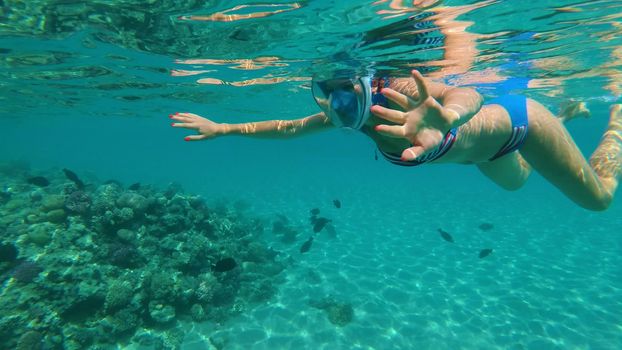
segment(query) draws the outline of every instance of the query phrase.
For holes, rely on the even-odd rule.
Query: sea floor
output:
[[[224,324],[205,323],[188,332],[183,349],[206,349],[209,343],[228,349],[597,349],[621,349],[622,345],[622,252],[620,204],[603,213],[587,212],[562,198],[560,202],[531,194],[493,192],[484,197],[471,194],[443,196],[433,192],[418,192],[416,201],[406,194],[378,197],[361,189],[341,194],[341,209],[333,207],[334,191],[319,192],[303,199],[291,200],[290,196],[272,193],[272,201],[262,206],[261,198],[248,198],[252,210],[270,220],[278,214],[289,217],[289,224],[301,230],[295,244],[284,244],[268,231],[265,239],[274,240],[273,246],[294,262],[286,271],[286,281],[273,299]],[[343,327],[330,323],[327,311],[312,307],[314,300],[328,298],[353,305],[354,319]],[[326,229],[317,234],[309,252],[302,254],[297,250],[312,232],[308,219],[312,207],[320,208],[320,215],[331,219],[337,236],[332,239]],[[439,228],[452,234],[454,244],[443,240],[438,233]],[[479,250],[493,248],[492,255],[479,259]]]

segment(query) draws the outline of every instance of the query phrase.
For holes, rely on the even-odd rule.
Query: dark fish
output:
[[[454,243],[453,237],[447,232],[439,228],[438,231],[443,239],[448,242],[453,243]]]
[[[84,184],[78,177],[74,172],[68,169],[64,168],[63,171],[66,177],[73,182],[74,182],[79,189],[83,189],[84,188]]]
[[[314,215],[309,218],[311,219],[309,219],[311,224],[315,224],[317,221],[318,217],[315,215]]]
[[[318,215],[320,212],[319,208],[313,208],[315,209],[311,209],[310,213],[313,215]]]
[[[35,185],[41,187],[45,187],[49,185],[50,183],[48,179],[42,176],[34,176],[36,177],[31,177],[27,179],[27,182],[30,184]]]
[[[479,259],[484,258],[491,254],[493,251],[493,249],[482,249],[479,253]]]
[[[286,224],[290,221],[289,220],[285,215],[281,214],[276,214],[277,218],[284,224]]]
[[[214,264],[212,269],[217,272],[226,272],[231,270],[235,268],[237,265],[236,261],[232,258],[228,257],[221,260],[220,260]]]
[[[378,154],[376,149],[375,151],[374,158],[377,162],[378,158]]]
[[[311,247],[313,241],[313,237],[312,236],[304,243],[303,244],[300,249],[300,253],[304,253],[309,251]]]
[[[286,223],[285,223],[281,221],[274,221],[272,231],[273,229],[273,233],[278,234],[283,233],[287,231],[287,228]]]
[[[141,185],[138,181],[137,183],[135,183],[129,186],[128,189],[131,190],[136,191],[140,189]]]
[[[493,229],[494,228],[493,224],[489,223],[483,223],[479,225],[479,229],[481,229],[483,231],[489,231]]]
[[[334,200],[333,201],[333,202],[336,208],[341,208],[341,204],[340,200],[336,199]]]
[[[325,226],[328,223],[332,221],[332,220],[322,217],[318,217],[315,222],[314,224],[313,231],[316,233],[320,232]]]

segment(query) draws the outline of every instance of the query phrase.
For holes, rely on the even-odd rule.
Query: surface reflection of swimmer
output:
[[[478,9],[483,8],[495,2],[490,0],[478,2],[472,5],[454,6],[444,6],[429,8],[439,1],[414,1],[412,6],[406,6],[393,2],[389,5],[392,10],[382,10],[377,13],[381,15],[386,14],[398,15],[417,11],[418,13],[400,21],[363,33],[362,40],[357,44],[358,48],[370,47],[374,49],[394,49],[401,46],[408,52],[424,52],[428,56],[434,56],[434,52],[438,53],[436,58],[427,57],[421,60],[413,61],[410,57],[407,65],[421,69],[434,67],[439,69],[427,73],[429,77],[444,77],[451,74],[462,74],[471,69],[479,52],[476,47],[477,41],[491,36],[486,36],[469,32],[468,28],[475,23],[468,21],[458,20],[458,17]],[[393,62],[386,63],[392,66],[400,65]],[[424,8],[430,9],[420,12]]]
[[[179,113],[169,116],[175,120],[173,127],[194,130],[197,134],[186,137],[186,141],[198,141],[226,135],[238,135],[273,138],[285,138],[310,134],[339,127],[346,127],[359,130],[374,141],[382,155],[391,163],[404,166],[414,166],[426,163],[448,163],[475,164],[484,175],[505,189],[516,190],[524,184],[533,168],[578,205],[591,210],[605,210],[612,201],[622,169],[621,139],[622,135],[622,104],[611,107],[609,126],[588,163],[558,118],[537,101],[516,95],[506,95],[484,104],[481,95],[471,88],[453,87],[425,79],[417,71],[413,71],[412,79],[398,78],[335,76],[328,79],[315,79],[312,84],[314,96],[322,112],[297,120],[274,120],[236,124],[218,123],[191,113]]]
[[[405,6],[392,3],[388,6],[392,9],[376,11],[380,15],[401,15],[411,12],[419,12],[407,18],[363,33],[358,41],[350,50],[366,51],[366,49],[391,51],[401,46],[411,57],[413,52],[426,52],[426,58],[417,60],[409,58],[408,65],[423,70],[433,67],[437,69],[428,73],[429,77],[442,77],[454,74],[462,74],[471,69],[478,53],[476,46],[477,40],[488,37],[466,31],[474,22],[456,20],[460,16],[495,2],[489,0],[470,5],[447,7],[437,7],[421,13],[422,8],[428,8],[439,1],[415,1],[412,6]],[[235,69],[252,70],[278,66],[285,66],[289,64],[276,57],[260,57],[252,59],[222,60],[206,59],[177,60],[178,64],[228,65]],[[307,77],[281,77],[267,76],[241,81],[229,81],[208,77],[200,79],[196,82],[203,84],[241,86],[273,84],[296,81],[308,81]],[[211,72],[207,70],[181,70],[172,70],[172,76],[186,76]],[[333,59],[338,61],[340,57],[350,58],[348,53],[342,52],[334,55]],[[401,66],[403,62],[389,61],[385,64],[392,66]],[[198,21],[197,15],[191,18]]]

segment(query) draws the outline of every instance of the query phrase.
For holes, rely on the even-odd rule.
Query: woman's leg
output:
[[[517,190],[523,186],[531,172],[531,167],[517,151],[490,162],[481,163],[477,164],[480,171],[486,176],[501,187],[509,191]],[[587,118],[591,115],[584,102],[575,102],[571,101],[563,104],[560,112],[557,117],[564,123],[579,117]]]
[[[523,157],[531,166],[572,200],[579,205],[589,210],[605,210],[610,204],[618,184],[618,179],[622,170],[622,105],[616,105],[611,108],[610,118],[608,127],[599,145],[588,163],[559,119],[555,118],[550,111],[536,101],[528,100],[529,129],[527,138],[520,152]]]
[[[588,118],[591,116],[591,112],[587,107],[585,102],[579,102],[569,101],[562,104],[560,111],[557,117],[564,123],[565,123],[571,120],[579,117]]]
[[[478,169],[486,176],[498,185],[503,188],[510,191],[517,190],[523,186],[531,172],[531,168],[518,152],[512,152],[493,161],[477,164]]]

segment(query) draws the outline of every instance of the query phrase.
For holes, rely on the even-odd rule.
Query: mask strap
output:
[[[368,77],[363,77],[359,79],[359,81],[363,89],[362,94],[362,100],[360,106],[361,110],[359,110],[359,114],[361,117],[356,129],[360,129],[366,122],[370,115],[370,109],[372,105],[372,100],[373,98],[371,90],[371,77],[367,76]]]

